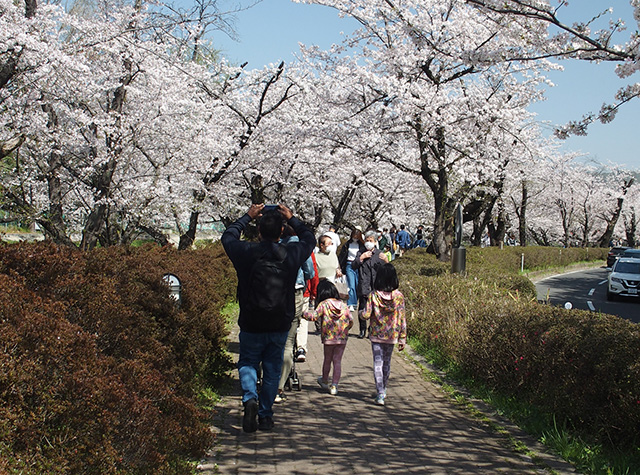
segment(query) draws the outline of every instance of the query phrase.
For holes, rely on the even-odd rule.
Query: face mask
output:
[[[365,245],[366,249],[370,251],[371,250],[375,247],[375,243],[368,241],[364,243],[366,244]]]

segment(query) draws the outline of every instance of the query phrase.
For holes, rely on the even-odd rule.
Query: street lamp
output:
[[[180,279],[175,275],[170,273],[166,273],[162,278],[163,282],[168,286],[169,290],[170,298],[174,300],[177,306],[179,307],[181,303],[181,295],[182,285]]]

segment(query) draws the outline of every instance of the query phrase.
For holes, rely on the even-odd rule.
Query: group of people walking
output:
[[[364,338],[368,329],[372,346],[373,370],[376,392],[375,403],[384,406],[393,348],[403,350],[406,343],[406,324],[404,302],[395,268],[390,262],[393,258],[378,247],[380,236],[376,231],[368,231],[363,235],[359,229],[354,229],[349,242],[344,244],[338,255],[339,237],[332,228],[316,241],[312,232],[284,204],[266,212],[263,204],[255,204],[223,233],[222,243],[238,275],[238,289],[240,338],[240,353],[238,368],[243,394],[243,431],[248,432],[273,429],[273,403],[285,401],[283,389],[294,361],[293,347],[297,340],[296,361],[305,361],[306,355],[307,321],[317,322],[323,347],[324,357],[318,384],[332,395],[337,395],[342,371],[342,361],[350,331],[357,317],[359,322],[359,338]],[[240,239],[243,231],[253,219],[258,219],[260,242],[251,242]],[[261,385],[259,394],[257,388],[260,373]]]

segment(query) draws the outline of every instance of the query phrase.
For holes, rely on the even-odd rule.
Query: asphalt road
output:
[[[549,300],[552,305],[564,306],[569,301],[573,308],[588,310],[615,315],[627,319],[636,323],[640,323],[640,298],[620,298],[612,302],[607,301],[606,297],[608,269],[604,267],[578,271],[546,278],[535,283],[539,300]]]

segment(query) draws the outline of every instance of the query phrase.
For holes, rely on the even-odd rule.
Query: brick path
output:
[[[394,350],[386,406],[374,406],[375,387],[373,381],[371,345],[368,339],[357,340],[353,328],[343,359],[343,370],[338,396],[331,396],[317,385],[316,380],[321,371],[322,347],[319,337],[310,326],[308,362],[296,364],[303,390],[287,392],[287,402],[274,405],[274,431],[246,434],[241,430],[242,408],[237,371],[234,392],[221,401],[213,430],[217,433],[217,444],[199,467],[200,474],[397,474],[401,473],[424,474],[518,474],[575,473],[571,466],[544,452],[544,448],[504,420],[500,421],[513,437],[536,453],[537,465],[530,457],[513,452],[507,438],[490,430],[487,424],[477,420],[451,402],[437,384],[425,380],[416,364],[404,354]],[[237,362],[237,335],[232,335],[230,350]]]

